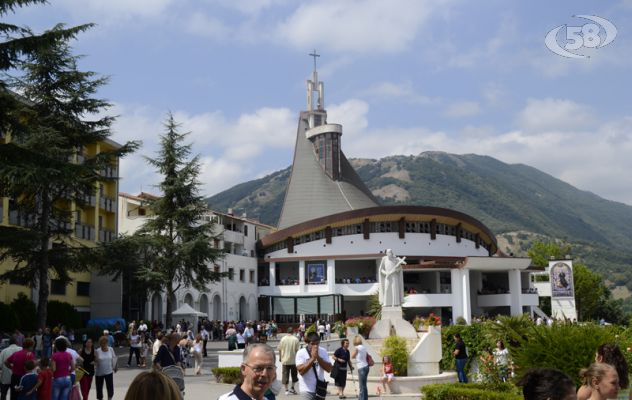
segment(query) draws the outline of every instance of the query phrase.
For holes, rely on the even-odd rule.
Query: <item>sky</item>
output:
[[[172,112],[200,157],[202,192],[208,196],[244,182],[291,165],[299,112],[306,108],[305,80],[310,77],[314,61],[308,54],[317,49],[319,78],[325,83],[325,103],[330,123],[343,123],[342,147],[348,157],[375,158],[399,154],[414,155],[426,151],[488,155],[505,162],[531,165],[577,187],[632,206],[632,103],[631,98],[632,39],[627,28],[632,26],[632,0],[592,1],[424,0],[49,0],[49,4],[20,9],[5,20],[42,31],[59,23],[74,25],[91,22],[97,25],[72,43],[77,54],[84,55],[79,67],[111,77],[99,95],[114,104],[108,112],[117,116],[112,137],[115,141],[142,140],[142,149],[121,161],[121,192],[155,192],[160,178],[142,157],[155,155],[167,113]],[[574,15],[598,16],[609,20],[617,29],[616,39],[605,47],[573,50],[590,58],[565,58],[546,48],[545,35],[558,26],[580,27],[592,22]],[[561,27],[556,42],[564,48],[576,28]],[[597,26],[600,44],[611,34],[605,26]]]

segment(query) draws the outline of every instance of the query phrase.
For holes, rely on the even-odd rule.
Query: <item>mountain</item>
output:
[[[440,152],[425,152],[415,156],[392,156],[380,159],[354,159],[350,160],[359,175],[382,204],[407,204],[443,207],[458,210],[479,219],[497,234],[503,251],[523,255],[534,237],[553,238],[571,243],[574,255],[604,276],[612,287],[625,285],[632,291],[632,206],[604,199],[590,192],[580,190],[535,168],[520,164],[507,164],[491,157],[471,154],[457,155]],[[243,183],[209,198],[207,203],[214,209],[225,210],[232,207],[236,214],[244,214],[275,226],[281,210],[290,167],[259,179]]]

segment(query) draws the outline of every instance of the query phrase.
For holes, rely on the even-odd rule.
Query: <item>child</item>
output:
[[[40,361],[40,371],[38,376],[37,383],[35,389],[37,392],[37,400],[50,400],[52,395],[52,389],[53,373],[49,366],[49,358],[43,357]]]
[[[38,376],[35,370],[35,362],[32,360],[27,360],[24,365],[26,374],[22,376],[20,380],[19,387],[15,389],[18,393],[17,399],[22,400],[37,400],[37,390]]]
[[[382,374],[383,372],[382,382],[382,386],[385,394],[387,391],[387,383],[389,384],[393,381],[394,377],[393,366],[391,360],[389,356],[384,356],[382,362],[383,360]],[[389,388],[390,390],[390,385]]]

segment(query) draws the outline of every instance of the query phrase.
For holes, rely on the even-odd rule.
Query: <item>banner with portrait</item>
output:
[[[573,277],[572,264],[570,261],[552,261],[549,268],[551,288],[551,298],[574,297]]]
[[[326,277],[326,269],[324,263],[312,263],[314,264],[307,263],[307,284],[325,284],[327,280]]]

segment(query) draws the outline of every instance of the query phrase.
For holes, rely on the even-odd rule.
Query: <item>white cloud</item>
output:
[[[214,39],[215,40],[220,40],[229,36],[230,29],[220,20],[200,12],[196,12],[191,15],[185,29],[190,33]]]
[[[193,153],[201,156],[201,173],[200,180],[203,185],[203,192],[207,194],[215,193],[248,179],[260,169],[258,165],[265,152],[281,148],[289,150],[293,147],[296,128],[296,115],[286,108],[260,108],[254,112],[243,114],[234,119],[227,118],[220,111],[197,114],[191,114],[180,111],[173,112],[175,120],[180,124],[180,132],[191,132],[186,141],[193,143]],[[164,131],[162,123],[167,115],[145,107],[117,105],[113,113],[120,115],[113,128],[115,133],[113,139],[123,143],[131,138],[143,140],[143,147],[139,152],[126,158],[121,161],[122,191],[137,192],[142,185],[144,190],[156,190],[150,187],[160,181],[154,169],[146,164],[143,155],[153,157],[158,149],[160,136]]]
[[[425,96],[420,94],[413,89],[411,82],[400,83],[386,82],[381,82],[371,86],[371,87],[361,93],[362,95],[381,100],[396,100],[398,99],[411,104],[422,105],[427,105],[439,102],[441,99]]]
[[[528,99],[526,107],[519,113],[517,120],[519,127],[530,133],[538,133],[559,130],[563,131],[575,129],[583,130],[591,128],[595,121],[592,110],[588,107],[570,100],[560,99],[547,98],[543,99]]]
[[[127,20],[134,18],[154,18],[163,15],[169,6],[176,2],[172,0],[106,0],[59,0],[54,3],[64,8],[71,14],[77,17],[93,20],[96,18],[101,21],[105,21],[111,23],[116,21]]]
[[[473,116],[478,114],[482,111],[478,102],[470,101],[458,101],[448,106],[446,110],[444,111],[444,115],[451,118],[457,118],[468,117]]]
[[[321,0],[303,4],[278,27],[278,36],[280,41],[301,49],[313,47],[331,49],[339,52],[370,53],[378,52],[385,53],[399,52],[408,48],[423,25],[429,18],[435,9],[446,3],[415,0],[368,0],[364,1],[354,0],[341,1],[335,0]]]

